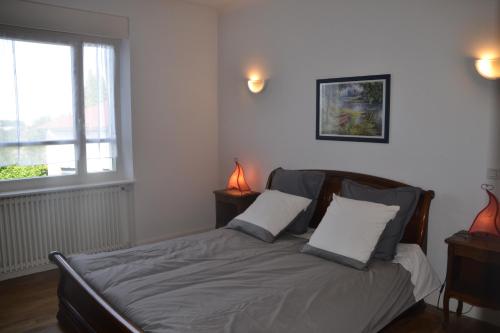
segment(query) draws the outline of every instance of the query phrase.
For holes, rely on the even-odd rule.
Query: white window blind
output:
[[[31,1],[19,0],[0,0],[0,24],[51,31],[71,33],[80,35],[97,36],[105,38],[118,39],[124,39],[128,38],[129,32],[129,21],[127,17],[102,13],[88,11]]]

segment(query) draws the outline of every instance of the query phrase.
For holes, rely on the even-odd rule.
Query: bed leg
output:
[[[59,309],[57,315],[58,325],[63,328],[64,331],[71,332],[83,332],[80,328],[75,322],[70,313],[68,309],[66,309],[64,305],[61,301],[59,304]]]

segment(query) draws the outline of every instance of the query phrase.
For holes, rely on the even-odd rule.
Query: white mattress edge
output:
[[[411,244],[399,243],[397,247],[397,254],[392,262],[399,264],[411,274],[411,281],[414,286],[413,292],[416,302],[421,300],[441,287],[441,282],[426,256],[418,244]]]

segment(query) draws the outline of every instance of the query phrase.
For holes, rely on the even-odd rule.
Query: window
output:
[[[62,176],[86,177],[92,174],[113,172],[117,170],[118,156],[116,94],[118,81],[116,77],[117,59],[117,48],[114,41],[99,40],[86,37],[38,31],[8,32],[0,31],[0,181],[39,177]]]

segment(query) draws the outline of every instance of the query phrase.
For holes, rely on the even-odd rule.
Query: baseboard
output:
[[[0,274],[0,281],[2,281],[20,277],[37,273],[45,271],[52,270],[57,268],[54,264],[50,263],[18,271]]]
[[[189,235],[214,230],[213,227],[209,228],[205,227],[201,228],[198,228],[177,232],[165,234],[161,236],[140,240],[135,241],[135,246],[149,244],[171,239]]]

